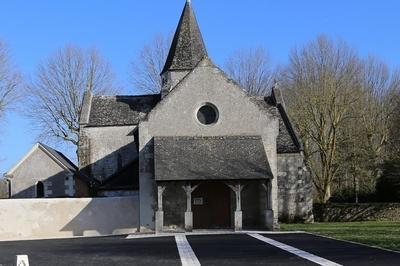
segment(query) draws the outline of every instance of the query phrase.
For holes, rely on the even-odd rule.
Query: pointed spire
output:
[[[190,0],[187,0],[184,8],[176,31],[172,43],[165,65],[161,74],[167,71],[182,70],[191,70],[205,57],[207,57],[207,52],[198,24]]]

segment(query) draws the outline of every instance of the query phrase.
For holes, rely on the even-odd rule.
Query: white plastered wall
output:
[[[0,241],[52,238],[59,238],[75,236],[94,236],[118,234],[126,234],[136,232],[138,225],[138,196],[131,197],[109,198],[79,198],[51,199],[8,199],[0,200]]]

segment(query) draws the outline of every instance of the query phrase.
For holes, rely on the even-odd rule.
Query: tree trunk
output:
[[[329,200],[331,196],[331,185],[328,181],[325,185],[324,190],[323,201],[322,203],[326,204]]]

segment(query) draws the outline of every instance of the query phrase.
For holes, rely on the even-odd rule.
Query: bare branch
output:
[[[161,89],[161,77],[160,75],[163,69],[168,53],[171,41],[172,41],[172,34],[166,37],[161,34],[157,34],[152,41],[144,46],[138,55],[136,59],[131,62],[131,67],[132,71],[131,78],[133,84],[136,89],[145,93],[159,93]]]
[[[4,116],[5,112],[11,108],[17,101],[20,95],[19,86],[21,81],[21,77],[19,73],[15,69],[11,62],[10,55],[9,57],[9,52],[5,44],[0,39],[0,120]]]
[[[274,73],[270,57],[264,48],[259,47],[255,49],[237,51],[237,52],[230,56],[225,65],[225,69],[230,77],[235,80],[252,95],[268,95],[273,85],[273,79]]]
[[[361,69],[358,57],[344,42],[335,42],[322,35],[305,46],[292,52],[289,65],[281,74],[282,84],[287,96],[287,105],[302,138],[306,142],[305,153],[308,165],[312,168],[314,177],[313,181],[318,193],[320,201],[325,202],[331,197],[331,186],[341,165],[338,160],[338,148],[341,143],[341,133],[344,129],[344,122],[349,119],[350,107],[360,99],[357,90],[360,86],[359,79]]]
[[[85,50],[71,46],[60,50],[51,56],[43,63],[39,65],[35,79],[27,85],[28,99],[29,99],[26,110],[26,114],[31,120],[40,133],[40,138],[49,138],[57,140],[61,142],[70,142],[77,148],[79,141],[79,119],[84,91],[89,90],[96,94],[114,94],[118,91],[114,84],[114,78],[109,63],[105,61],[95,49]]]

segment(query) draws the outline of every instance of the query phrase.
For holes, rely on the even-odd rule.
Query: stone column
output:
[[[192,192],[200,185],[197,185],[193,187],[189,184],[189,185],[182,186],[186,194],[187,200],[187,208],[185,214],[185,230],[189,232],[191,232],[193,229],[193,213],[191,208],[192,204]]]
[[[265,184],[263,181],[262,185],[265,191],[266,195],[266,204],[264,212],[264,226],[269,230],[274,230],[274,213],[272,209],[272,201],[271,190],[272,192],[271,186],[271,182],[269,179]]]
[[[235,231],[239,231],[242,230],[242,219],[241,200],[241,191],[243,190],[244,186],[239,183],[235,185],[226,184],[235,192],[236,200],[236,209],[234,217]]]
[[[157,210],[155,214],[155,229],[156,233],[162,232],[163,231],[164,221],[163,202],[163,194],[166,188],[166,186],[162,186],[158,185],[157,187],[158,193],[158,205]]]

